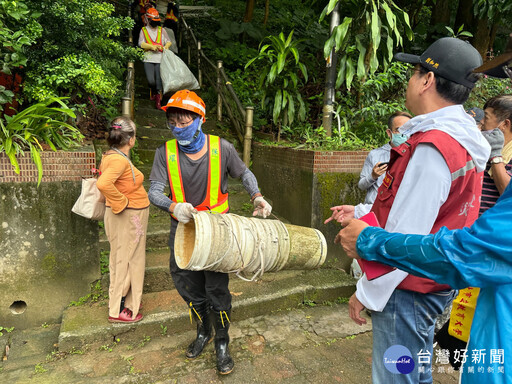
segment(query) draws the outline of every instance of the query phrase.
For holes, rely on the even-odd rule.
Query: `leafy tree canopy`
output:
[[[95,0],[72,0],[64,1],[42,0],[26,0],[26,4],[31,11],[39,15],[38,24],[43,26],[41,36],[27,51],[27,72],[25,84],[25,91],[27,98],[41,101],[49,97],[68,95],[73,98],[88,95],[100,97],[108,104],[116,102],[122,83],[123,75],[127,60],[137,58],[140,54],[136,48],[122,44],[120,37],[122,31],[133,27],[133,20],[114,14],[114,6],[107,2]]]

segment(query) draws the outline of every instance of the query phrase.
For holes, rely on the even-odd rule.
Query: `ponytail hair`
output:
[[[130,139],[135,136],[135,129],[136,127],[133,121],[127,117],[120,116],[113,119],[110,125],[108,134],[107,141],[110,147],[117,148],[122,147],[128,144]]]

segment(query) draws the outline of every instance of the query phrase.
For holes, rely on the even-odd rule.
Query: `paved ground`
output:
[[[129,334],[108,344],[94,344],[70,354],[59,354],[55,345],[59,330],[57,325],[17,333],[16,330],[1,337],[0,341],[11,338],[11,349],[7,359],[0,363],[0,382],[5,383],[359,383],[370,383],[371,361],[371,337],[370,326],[358,327],[348,317],[347,304],[335,304],[296,308],[238,322],[234,318],[231,330],[232,343],[231,349],[235,362],[235,369],[231,375],[220,377],[215,370],[215,356],[212,343],[208,346],[202,356],[194,360],[187,360],[184,355],[184,348],[194,336],[194,331],[174,335],[171,329],[163,329],[160,336],[151,338],[142,336],[132,338]],[[448,366],[440,366],[434,368],[434,383],[444,384],[457,383],[457,373],[448,372]]]

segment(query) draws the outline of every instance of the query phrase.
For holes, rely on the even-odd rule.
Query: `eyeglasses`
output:
[[[168,121],[168,125],[173,127],[180,128],[184,128],[190,125],[194,120],[195,119],[191,119],[190,121],[184,122]]]

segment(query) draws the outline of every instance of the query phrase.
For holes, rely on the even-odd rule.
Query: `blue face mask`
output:
[[[182,128],[178,128],[168,123],[167,124],[169,129],[170,129],[177,140],[180,148],[183,152],[188,153],[196,153],[200,151],[204,145],[205,139],[205,135],[201,129],[202,121],[201,117],[197,117],[189,126]]]
[[[395,147],[400,145],[407,141],[408,137],[407,135],[400,133],[392,133],[392,137],[390,142],[392,147]]]

